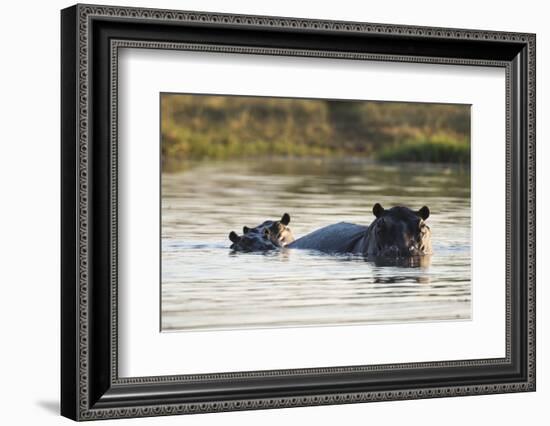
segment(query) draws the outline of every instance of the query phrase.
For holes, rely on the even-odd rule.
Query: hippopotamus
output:
[[[268,220],[253,228],[243,226],[243,235],[239,236],[236,232],[232,231],[229,235],[229,238],[233,243],[230,248],[236,251],[265,251],[272,250],[286,246],[295,240],[292,232],[288,225],[290,222],[290,214],[284,213],[280,220],[276,221]]]
[[[328,253],[343,253],[358,254],[368,257],[400,258],[427,255],[432,253],[430,227],[425,223],[430,213],[429,208],[425,206],[416,211],[400,206],[385,209],[377,202],[373,207],[373,212],[375,219],[369,226],[343,222],[324,227],[302,237],[287,245],[288,248],[306,249],[317,250]]]

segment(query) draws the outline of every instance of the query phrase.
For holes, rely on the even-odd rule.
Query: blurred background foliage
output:
[[[248,158],[272,156],[283,157],[307,157],[358,156],[386,162],[426,162],[470,164],[470,105],[460,105],[392,102],[323,100],[233,96],[161,94],[161,142],[163,171],[178,170],[183,162],[190,160]]]

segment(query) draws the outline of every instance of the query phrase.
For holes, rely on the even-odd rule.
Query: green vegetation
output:
[[[161,99],[161,128],[163,169],[168,170],[177,168],[187,160],[246,158],[271,156],[284,157],[309,157],[352,156],[371,157],[383,161],[417,161],[469,163],[470,107],[465,105],[455,105],[391,102],[318,100],[227,96],[162,94]]]
[[[392,145],[384,148],[377,152],[376,157],[379,161],[394,162],[419,162],[442,163],[449,163],[470,164],[470,143],[466,138],[462,139],[454,139],[444,135],[435,135],[431,137],[408,140],[402,143]]]

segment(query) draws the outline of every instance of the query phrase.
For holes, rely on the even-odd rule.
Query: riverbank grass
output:
[[[425,137],[409,140],[399,144],[393,144],[383,148],[375,154],[377,160],[384,162],[415,162],[438,163],[447,163],[470,164],[470,143],[464,139],[458,139],[452,138],[446,135],[436,135],[429,137]]]

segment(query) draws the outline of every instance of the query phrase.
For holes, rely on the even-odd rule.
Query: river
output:
[[[453,320],[471,319],[471,244],[470,169],[444,165],[410,164],[384,165],[362,160],[347,159],[325,160],[273,160],[202,162],[190,165],[181,173],[162,173],[161,331],[174,331],[337,325]],[[232,229],[241,234],[243,225],[253,227],[268,219],[277,220],[287,211],[291,217],[290,227],[297,238],[323,226],[341,221],[368,224],[373,220],[372,207],[377,201],[386,208],[401,204],[417,210],[426,204],[432,212],[426,223],[431,227],[434,254],[415,267],[375,264],[357,256],[321,254],[317,252],[288,249],[269,253],[231,253],[228,235]]]

